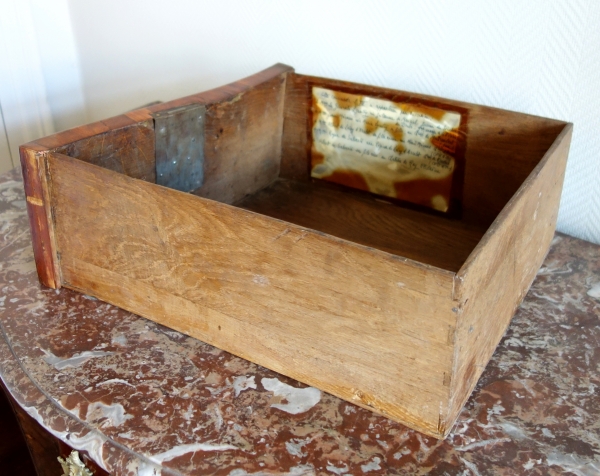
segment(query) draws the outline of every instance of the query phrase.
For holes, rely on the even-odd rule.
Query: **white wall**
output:
[[[8,171],[14,167],[12,160],[10,149],[2,112],[1,105],[0,103],[0,173]]]
[[[37,33],[36,37],[46,91],[46,96],[52,119],[54,131],[59,131],[89,122],[85,110],[80,69],[70,15],[69,6],[67,0],[28,0],[31,6],[34,26]],[[25,3],[27,0],[11,0]]]
[[[0,123],[0,173],[19,165],[18,148],[21,144],[50,134],[56,131],[76,126],[87,122],[83,100],[79,67],[71,25],[67,0],[0,0]]]
[[[80,64],[88,119],[107,117],[157,99],[166,100],[208,89],[244,77],[279,61],[294,66],[298,72],[421,92],[573,121],[575,131],[559,219],[560,230],[600,243],[600,62],[600,2],[596,0],[506,0],[502,2],[485,2],[478,0],[436,1],[352,0],[255,0],[251,1],[143,0],[68,0]]]
[[[29,1],[20,0],[3,0],[0,6],[0,107],[3,120],[3,129],[2,133],[6,133],[3,143],[9,147],[7,152],[5,147],[0,162],[0,170],[3,172],[18,165],[18,148],[20,144],[53,132],[51,117],[46,98],[44,82],[41,70],[41,65],[36,43],[36,33]]]

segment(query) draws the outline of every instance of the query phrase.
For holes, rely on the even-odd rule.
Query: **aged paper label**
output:
[[[311,176],[368,191],[380,195],[397,198],[445,212],[449,209],[453,174],[456,167],[455,155],[464,136],[460,128],[461,116],[459,112],[441,109],[421,104],[404,103],[313,87],[313,116]]]

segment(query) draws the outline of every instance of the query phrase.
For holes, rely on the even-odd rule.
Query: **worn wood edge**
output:
[[[282,88],[280,93],[281,97],[279,103],[279,108],[278,112],[279,120],[278,130],[277,134],[279,138],[279,144],[277,154],[277,160],[278,164],[277,169],[276,180],[281,174],[281,167],[283,159],[284,149],[284,133],[286,105],[288,84],[290,75],[294,74],[294,71],[292,67],[291,71],[284,73],[283,78]]]
[[[151,112],[147,106],[141,108],[130,111],[124,114],[126,116],[136,122],[152,121],[153,117]]]
[[[496,112],[508,113],[525,117],[537,119],[550,120],[558,124],[568,125],[569,123],[560,120],[547,118],[543,116],[524,113],[511,110],[474,103],[467,102],[449,98],[419,93],[414,92],[359,83],[328,78],[295,73],[296,77],[304,80],[310,83],[320,83],[318,82],[333,83],[340,87],[345,87],[359,91],[364,88],[366,96],[370,91],[387,95],[399,95],[406,96],[410,99],[421,99],[434,102],[437,102],[466,109],[481,108],[488,112]]]
[[[62,282],[55,237],[54,224],[52,218],[52,210],[50,200],[49,183],[46,159],[47,151],[21,145],[20,150],[21,165],[23,173],[24,185],[35,261],[39,279],[42,284],[48,287],[56,289],[61,288]]]
[[[250,76],[216,88],[151,106],[145,109],[151,113],[154,113],[186,105],[193,104],[209,105],[222,102],[237,100],[239,96],[259,85],[270,80],[283,75],[294,72],[293,68],[287,65],[280,63],[274,65]],[[137,114],[136,110],[128,114]]]
[[[112,128],[119,128],[134,124],[134,121],[125,116],[116,116],[109,119],[95,122],[88,124],[79,126],[44,137],[23,145],[26,147],[41,147],[47,150],[59,148],[80,140],[89,138],[108,131]]]
[[[124,115],[120,115],[109,119],[90,124],[85,126],[81,126],[49,136],[32,141],[23,145],[24,148],[37,150],[54,151],[66,147],[73,143],[92,138],[102,134],[136,126],[149,128],[154,126],[151,124],[152,117],[134,116],[136,120]]]
[[[497,232],[503,225],[531,184],[537,177],[546,165],[551,159],[556,150],[562,145],[563,141],[570,141],[573,129],[573,123],[565,123],[564,127],[548,150],[537,165],[532,171],[503,209],[486,232],[455,276],[455,282],[453,288],[453,300],[460,301],[462,289],[462,284],[468,277],[473,266],[478,259],[487,248],[487,246]]]
[[[144,107],[119,115],[63,131],[27,143],[22,146],[29,149],[54,150],[78,141],[90,138],[103,133],[143,123],[143,122],[153,120],[152,113],[192,103],[209,104],[234,99],[240,94],[272,78],[295,71],[289,66],[279,63],[260,72],[243,79],[234,82],[214,89],[148,107]]]
[[[444,437],[439,431],[439,425],[430,424],[402,409],[381,401],[373,396],[352,388],[342,389],[332,385],[326,380],[321,380],[314,374],[298,374],[291,372],[276,359],[266,362],[257,362],[253,355],[246,353],[242,344],[236,347],[216,345],[216,338],[210,335],[229,330],[233,333],[248,332],[252,331],[252,325],[241,321],[220,311],[199,304],[155,287],[151,285],[77,259],[72,259],[66,264],[67,274],[77,275],[77,282],[66,282],[65,286],[77,291],[90,295],[126,310],[222,349],[241,358],[254,362],[281,374],[315,387],[373,412],[392,419],[430,436],[437,438]],[[191,310],[199,319],[187,319],[181,324],[183,313],[174,312],[178,308]],[[144,309],[129,307],[128,303],[132,294],[137,295],[137,302],[145,303]],[[103,277],[101,282],[85,278],[87,274]],[[147,298],[155,293],[159,299],[152,301]],[[124,281],[129,285],[124,286],[116,284]],[[106,288],[107,292],[102,292],[102,288]]]
[[[308,110],[299,115],[306,114],[307,116],[302,126],[298,127],[298,97],[296,93],[298,89],[300,75],[293,72],[287,75],[285,91],[285,102],[283,114],[282,149],[282,153],[280,171],[280,177],[295,180],[307,180],[310,175],[308,167],[310,150],[308,140],[303,141],[302,138],[307,137],[308,131]],[[296,154],[294,152],[299,146],[302,151],[298,154],[305,156],[306,164],[299,163],[294,158]],[[303,83],[306,87],[306,91],[302,91],[308,100],[309,95],[308,92],[307,83]]]
[[[470,277],[470,272],[496,235],[509,220],[511,214],[514,213],[521,199],[537,179],[544,169],[560,150],[562,146],[566,147],[564,163],[566,162],[573,129],[573,123],[566,123],[564,127],[544,156],[519,189],[504,208],[465,263],[454,278],[453,299],[456,305],[457,321],[454,331],[454,343],[453,370],[449,395],[450,399],[448,407],[448,412],[445,416],[443,425],[440,429],[443,439],[449,434],[464,405],[470,397],[484,370],[485,365],[477,371],[477,377],[473,380],[458,404],[453,400],[457,397],[456,392],[457,379],[465,377],[457,374],[460,357],[459,333],[461,329],[461,321],[463,317],[463,307],[470,297],[476,300],[477,296],[466,296],[463,289]],[[525,284],[524,290],[513,307],[515,311],[519,306],[536,277],[538,273],[533,273]],[[490,359],[512,319],[511,315],[491,354]],[[564,182],[564,164],[562,170],[562,178],[558,192],[559,198]],[[549,250],[549,245],[541,257],[542,264]],[[552,224],[553,231],[556,226],[556,215]]]

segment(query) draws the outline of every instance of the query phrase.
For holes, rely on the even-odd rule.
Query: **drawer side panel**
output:
[[[566,163],[573,127],[569,123],[558,136],[544,158],[531,174],[505,208],[456,276],[455,296],[459,315],[455,367],[453,375],[452,392],[453,399],[448,418],[448,431],[473,389],[535,277],[547,253],[554,235]]]
[[[133,179],[63,156],[50,154],[49,163],[58,247],[65,286],[88,293],[291,377],[392,418],[431,435],[440,436],[439,421],[447,407],[456,315],[452,310],[452,273],[432,268],[261,215]]]

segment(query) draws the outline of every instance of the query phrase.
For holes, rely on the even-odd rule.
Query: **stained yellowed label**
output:
[[[311,176],[368,191],[377,194],[404,200],[445,212],[449,208],[453,174],[456,168],[456,154],[464,135],[460,130],[461,116],[460,112],[441,109],[421,104],[404,103],[313,87],[313,118]]]

